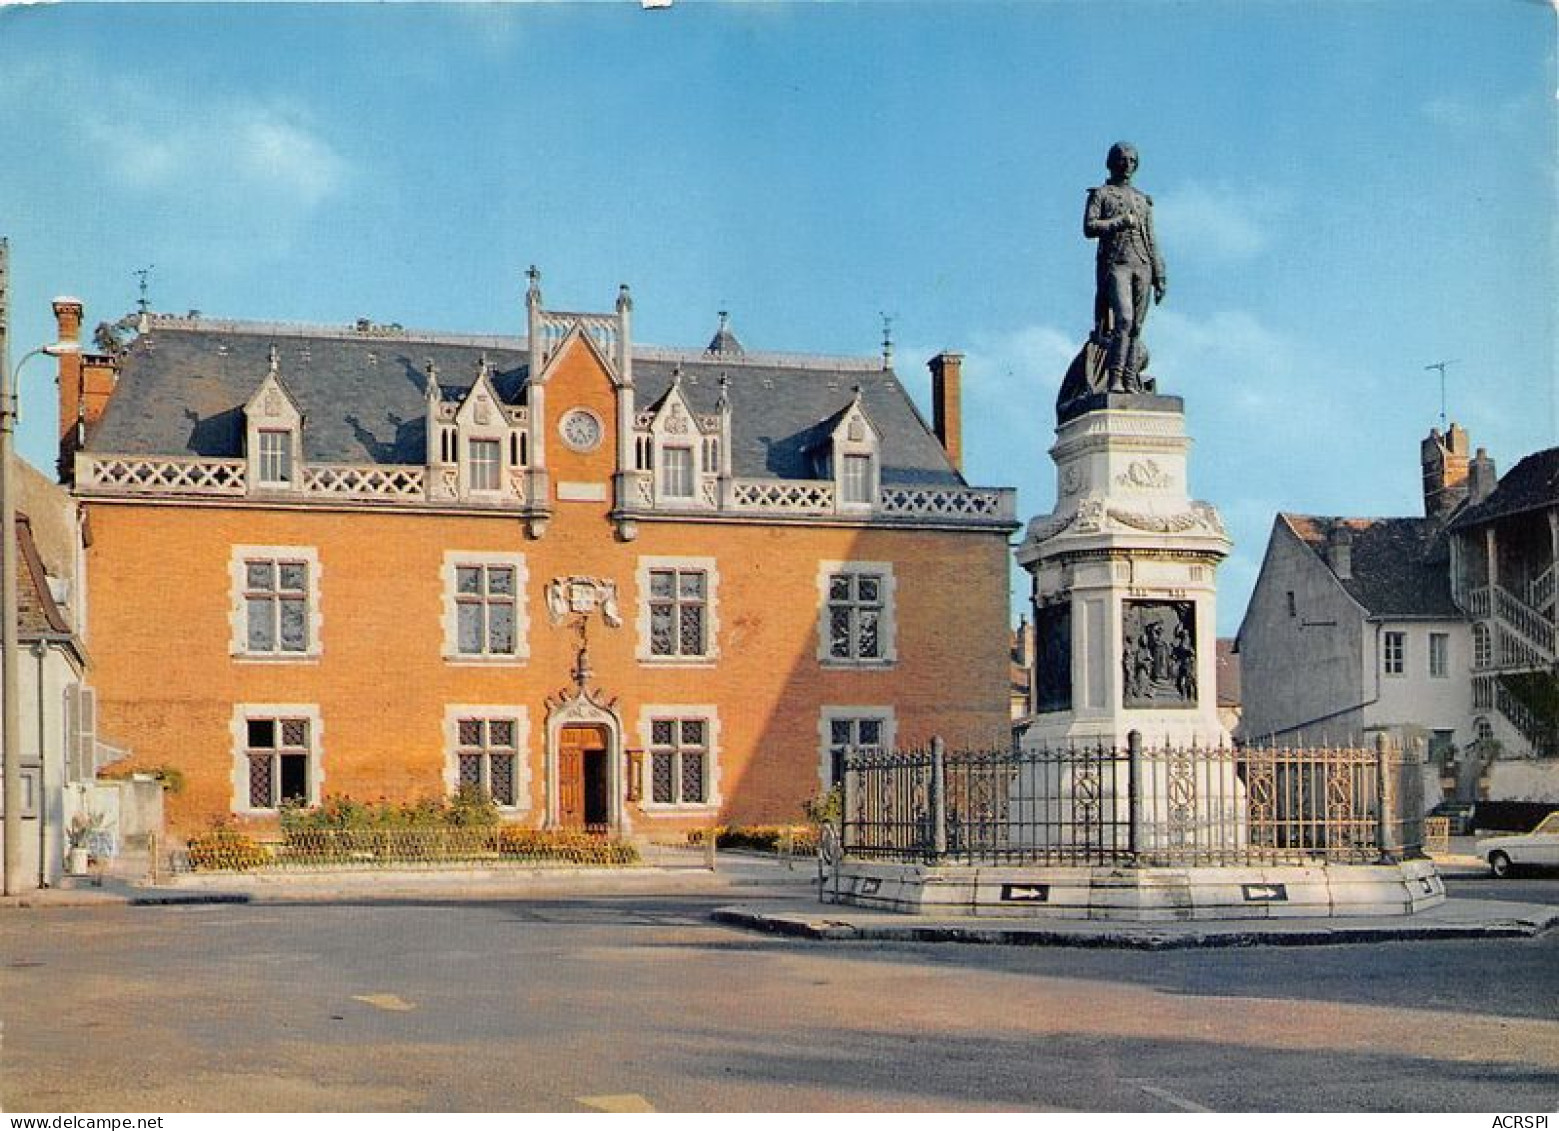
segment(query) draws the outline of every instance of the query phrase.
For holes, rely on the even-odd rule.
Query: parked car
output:
[[[1507,877],[1513,868],[1530,866],[1559,868],[1559,810],[1550,813],[1529,833],[1489,837],[1476,842],[1477,855],[1487,860],[1495,877]]]
[[[1472,830],[1472,820],[1474,807],[1472,803],[1440,802],[1425,816],[1432,817],[1444,817],[1448,819],[1448,834],[1454,836],[1468,835]]]

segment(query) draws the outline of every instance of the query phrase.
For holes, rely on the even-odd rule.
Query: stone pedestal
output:
[[[1331,864],[1164,868],[1058,867],[967,867],[846,861],[823,883],[822,901],[925,916],[1147,922],[1393,917],[1415,914],[1445,903],[1444,883],[1430,860],[1412,860],[1394,864],[1356,865]]]
[[[1071,401],[1060,413],[1051,455],[1057,467],[1057,503],[1052,513],[1032,520],[1016,559],[1033,577],[1036,681],[1023,744],[1063,745],[1098,742],[1122,747],[1133,729],[1151,746],[1216,746],[1230,741],[1216,706],[1216,568],[1232,547],[1216,509],[1188,494],[1188,450],[1181,398],[1146,394],[1096,394]]]

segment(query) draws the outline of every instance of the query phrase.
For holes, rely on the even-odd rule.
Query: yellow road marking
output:
[[[367,994],[365,995],[354,995],[353,999],[370,1005],[382,1010],[399,1012],[410,1011],[417,1007],[413,1004],[409,1003],[394,994]]]
[[[657,1111],[652,1104],[642,1096],[637,1094],[623,1094],[602,1096],[580,1097],[576,1101],[583,1106],[611,1113],[649,1113]]]

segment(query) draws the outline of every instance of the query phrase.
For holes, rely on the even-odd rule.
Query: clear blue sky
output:
[[[1276,511],[1378,515],[1421,514],[1417,443],[1440,418],[1439,378],[1424,366],[1447,358],[1448,412],[1507,470],[1524,454],[1558,443],[1555,10],[1549,3],[1503,0],[758,4],[676,2],[667,12],[620,0],[586,5],[62,5],[0,9],[0,233],[12,241],[13,357],[52,338],[48,299],[64,292],[85,300],[89,327],[134,307],[137,268],[152,266],[150,300],[159,311],[344,324],[360,316],[438,330],[521,333],[524,267],[539,264],[550,305],[608,310],[620,281],[633,285],[639,341],[701,346],[724,308],[749,349],[864,354],[878,351],[882,312],[892,315],[899,373],[926,404],[925,359],[944,347],[966,352],[966,471],[976,484],[1017,486],[1024,518],[1053,508],[1053,394],[1092,316],[1092,249],[1079,232],[1085,188],[1102,180],[1108,145],[1127,138],[1142,152],[1138,184],[1155,196],[1171,290],[1147,331],[1162,389],[1186,397],[1194,493],[1220,507],[1238,545],[1220,575],[1220,632],[1237,628]],[[54,398],[44,363],[26,369],[22,452],[51,467]]]

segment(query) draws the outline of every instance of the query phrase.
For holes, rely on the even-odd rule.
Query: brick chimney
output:
[[[1330,530],[1327,541],[1327,561],[1335,576],[1342,581],[1352,580],[1351,555],[1353,539],[1352,531],[1345,525],[1340,523]]]
[[[956,470],[962,471],[961,450],[961,367],[964,356],[960,353],[944,351],[934,357],[927,363],[932,376],[933,418],[933,430]]]
[[[84,444],[87,433],[101,416],[114,389],[118,375],[115,359],[106,355],[76,351],[60,355],[58,361],[59,411],[58,430],[59,438],[58,477],[62,483],[73,482],[74,453]],[[55,298],[52,305],[57,324],[57,341],[79,343],[84,311],[83,304],[74,297]]]
[[[58,417],[60,468],[62,479],[66,470],[67,448],[73,454],[72,442],[77,430],[79,406],[81,402],[83,358],[79,351],[58,356],[58,386],[59,408]],[[57,342],[79,342],[84,306],[79,300],[67,296],[54,299],[52,306],[57,325]]]
[[[1446,518],[1467,498],[1470,447],[1467,432],[1453,422],[1444,436],[1435,428],[1421,444],[1421,459],[1425,516],[1431,518]]]
[[[1474,505],[1483,501],[1495,490],[1498,480],[1495,462],[1487,455],[1486,449],[1479,447],[1469,466],[1467,499],[1470,504]]]

